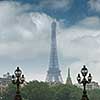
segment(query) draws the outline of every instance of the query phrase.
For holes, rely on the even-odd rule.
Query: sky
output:
[[[100,77],[99,79],[100,71],[100,0],[0,0],[0,76],[1,76],[7,72],[10,72],[12,75],[17,66],[19,66],[23,72],[26,78],[26,81],[34,80],[45,81],[49,65],[50,49],[50,43],[51,25],[52,21],[56,20],[57,26],[57,48],[59,60],[59,66],[64,82],[66,81],[68,67],[70,67],[71,71],[71,76],[73,83],[77,82],[76,78],[78,73],[80,73],[80,71],[83,65],[87,66],[89,72],[91,73],[93,77],[93,81],[99,82],[100,85]]]

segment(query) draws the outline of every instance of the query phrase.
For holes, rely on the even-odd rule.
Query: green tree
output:
[[[95,89],[93,90],[88,92],[89,94],[89,99],[92,100],[100,100],[100,89]]]
[[[79,100],[81,96],[80,92],[81,94],[81,90],[75,86],[65,85],[61,87],[60,87],[58,91],[56,93],[56,100],[66,100],[67,97],[67,100]]]
[[[53,96],[54,94],[52,90],[52,88],[51,90],[48,84],[43,82],[34,81],[32,82],[31,82],[28,84],[23,88],[22,93],[23,97],[27,100],[53,100]]]
[[[82,95],[82,91],[81,89],[76,87],[77,86],[72,85],[60,84],[50,85],[44,82],[32,81],[30,82],[24,86],[22,87],[21,88],[21,95],[23,99],[24,100],[81,100]],[[9,85],[6,90],[3,94],[3,99],[1,100],[14,100],[14,97],[16,93],[16,85],[10,84]],[[96,89],[94,90],[88,91],[88,94],[89,100],[100,100],[100,89]]]
[[[16,89],[14,85],[13,84],[9,84],[9,85],[6,89],[6,90],[3,94],[3,100],[13,100],[16,92]]]

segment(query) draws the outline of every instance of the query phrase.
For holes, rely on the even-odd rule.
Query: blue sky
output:
[[[89,70],[93,75],[93,80],[94,80],[100,83],[99,75],[100,67],[100,55],[100,20],[100,0],[4,0],[0,1],[0,68],[1,66],[0,74],[1,76],[5,73],[9,71],[12,74],[16,67],[19,66],[21,67],[23,71],[26,76],[26,80],[37,80],[44,81],[46,77],[46,72],[48,68],[49,63],[50,49],[50,41],[51,25],[52,21],[56,19],[57,25],[57,44],[59,60],[59,66],[62,72],[63,79],[65,82],[67,75],[67,68],[70,67],[71,69],[71,74],[73,82],[75,83],[77,74],[80,70],[82,66],[82,65],[86,64],[87,65]]]

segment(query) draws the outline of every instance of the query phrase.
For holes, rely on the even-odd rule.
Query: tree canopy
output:
[[[23,99],[24,100],[81,100],[82,94],[82,90],[79,88],[73,85],[60,84],[54,85],[49,85],[48,83],[35,81],[32,81],[30,82],[26,85],[22,87],[21,86],[20,92],[21,90],[21,95]],[[3,91],[2,98],[3,96],[2,100],[14,100],[14,98],[16,90],[16,86],[12,84],[9,84],[9,85],[6,90],[4,93]],[[95,89],[95,90],[88,91],[88,96],[90,100],[100,100],[100,91],[99,89]]]

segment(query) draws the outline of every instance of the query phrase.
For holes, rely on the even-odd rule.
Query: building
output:
[[[95,89],[99,89],[100,87],[98,83],[98,82],[93,81],[89,84],[87,84],[87,89],[90,90]]]
[[[91,83],[87,84],[86,88],[87,90],[100,89],[100,87],[98,83],[99,82],[92,81]],[[81,84],[76,84],[76,86],[83,89],[83,85]]]
[[[11,83],[12,78],[9,72],[8,73],[3,75],[4,76],[0,78],[0,92],[1,94],[4,90],[5,92],[5,90],[9,83]]]
[[[70,75],[70,68],[68,68],[68,76],[66,82],[67,85],[72,85],[72,81]]]

